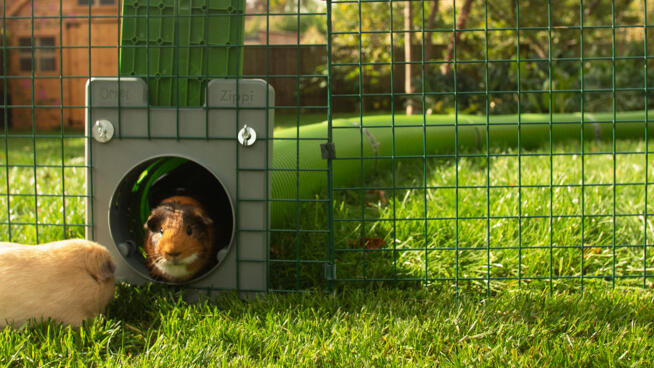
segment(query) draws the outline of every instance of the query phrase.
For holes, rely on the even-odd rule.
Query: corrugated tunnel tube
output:
[[[487,143],[490,148],[510,148],[533,149],[550,143],[550,133],[552,143],[567,141],[608,141],[623,139],[644,139],[645,135],[654,138],[654,128],[646,111],[607,113],[534,114],[510,115],[479,116],[469,115],[394,115],[384,115],[332,120],[332,141],[335,147],[335,158],[333,162],[333,187],[357,187],[362,177],[374,170],[389,169],[394,158],[433,156],[455,157],[457,142],[459,152],[486,152]],[[303,201],[316,199],[327,188],[327,160],[322,158],[320,143],[326,143],[328,128],[327,121],[314,124],[277,130],[274,135],[273,154],[271,225],[273,229],[287,228],[296,217],[296,206]]]

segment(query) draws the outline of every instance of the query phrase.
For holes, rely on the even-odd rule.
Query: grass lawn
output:
[[[344,291],[335,296],[321,294],[274,294],[246,304],[230,293],[210,303],[186,304],[177,293],[161,288],[138,288],[121,286],[105,317],[76,330],[46,323],[18,330],[0,330],[0,366],[60,366],[64,367],[117,366],[151,367],[270,366],[336,367],[395,366],[560,366],[653,366],[654,295],[651,291],[589,290],[582,294],[545,294],[521,292],[508,292],[489,299],[465,295],[458,298],[450,291],[425,289],[410,290]]]
[[[654,251],[642,245],[654,238],[654,225],[642,213],[654,213],[654,191],[643,185],[654,177],[644,141],[617,141],[613,155],[613,143],[588,142],[582,157],[578,142],[563,143],[540,149],[518,156],[516,150],[492,151],[490,157],[462,157],[457,164],[448,159],[398,160],[394,172],[378,172],[371,179],[373,190],[345,190],[335,193],[335,257],[338,265],[339,291],[334,297],[318,291],[307,294],[274,294],[246,304],[230,293],[208,303],[186,304],[178,291],[157,286],[141,288],[121,285],[105,317],[77,331],[47,323],[15,330],[0,331],[0,366],[152,366],[173,367],[237,365],[322,366],[433,366],[437,363],[454,366],[654,366],[653,344],[654,300],[652,278],[642,278],[644,271],[651,275]],[[0,142],[0,162],[8,164],[0,169],[0,239],[31,243],[84,235],[85,174],[82,138],[11,138]],[[297,254],[304,260],[325,260],[324,234],[271,234],[272,249],[271,280],[274,289],[319,288],[325,285],[320,264],[295,262]],[[302,207],[305,229],[325,229],[324,203]],[[389,290],[378,285],[401,285],[405,290]],[[370,286],[366,292],[349,288],[362,285]]]
[[[559,290],[576,290],[591,284],[652,287],[654,279],[642,277],[646,270],[651,276],[654,256],[650,241],[654,238],[652,218],[643,216],[644,212],[654,213],[654,190],[643,183],[654,181],[654,157],[646,154],[645,141],[620,140],[615,143],[615,156],[612,142],[586,142],[583,156],[578,141],[553,144],[551,156],[548,147],[518,153],[516,149],[490,150],[490,157],[462,157],[457,164],[451,159],[416,159],[396,160],[395,171],[385,170],[365,179],[362,189],[346,189],[335,192],[335,259],[339,278],[358,283],[410,284],[432,282],[489,293],[519,287]],[[290,261],[299,253],[303,259],[327,259],[322,234],[291,234],[272,234],[273,257],[283,261],[273,264],[274,275],[276,288],[284,289],[318,284],[322,278],[322,268]],[[307,205],[300,217],[304,229],[326,228],[324,221],[325,205]]]

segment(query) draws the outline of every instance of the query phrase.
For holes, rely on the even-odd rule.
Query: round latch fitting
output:
[[[250,127],[246,125],[244,125],[242,129],[239,131],[238,136],[238,140],[240,144],[246,147],[253,145],[256,141],[256,131]]]
[[[111,140],[114,134],[114,128],[112,124],[109,120],[102,119],[96,121],[92,128],[92,135],[95,140],[101,143],[105,143]]]
[[[122,242],[116,245],[119,251],[124,257],[128,257],[132,253],[135,248],[135,244],[131,241],[125,241],[127,242]]]

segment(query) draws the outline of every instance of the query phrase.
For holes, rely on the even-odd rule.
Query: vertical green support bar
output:
[[[267,81],[270,80],[269,76],[270,68],[269,70],[270,62],[270,47],[269,49],[270,41],[270,1],[266,1],[266,57],[265,61],[266,63],[265,76]],[[266,274],[270,276],[270,227],[268,227],[267,231],[268,235],[267,239],[266,262]],[[268,284],[267,289],[270,290],[270,277],[268,278]],[[274,141],[271,141],[271,137],[268,137],[267,142],[271,142],[272,145]],[[271,196],[268,196],[268,205],[271,206],[270,200]],[[266,189],[266,193],[269,193],[267,185]],[[269,180],[268,175],[266,175],[266,180]],[[266,113],[266,119],[268,119],[268,115]],[[266,101],[268,101],[268,97],[266,97]],[[270,211],[266,212],[269,213]]]
[[[236,131],[239,131],[240,111],[240,90],[240,83],[242,63],[242,57],[240,57],[238,63],[239,71],[232,76],[235,80],[235,94],[237,97],[235,103],[235,113]],[[236,269],[237,289],[240,290],[241,288],[240,267],[241,269],[240,235],[241,225],[238,219],[236,223],[238,230],[234,238],[234,244],[236,247]],[[238,151],[238,144],[236,144],[236,192],[237,204],[240,199],[239,189],[240,175],[241,170],[240,166],[240,161]],[[241,31],[239,35],[240,39],[234,47],[241,50],[243,49],[243,45],[242,36],[243,32]],[[226,23],[231,24],[234,18],[238,17],[231,13],[232,9],[228,9],[228,14],[226,18],[229,22]],[[241,13],[240,18],[241,22],[245,22]],[[235,213],[237,219],[240,217],[237,210]],[[268,101],[268,93],[266,93],[266,101]],[[266,111],[266,120],[268,116],[267,109]],[[267,135],[266,140],[270,139]],[[243,12],[245,12],[243,4]],[[268,163],[266,163],[267,168]]]
[[[549,113],[548,125],[549,131],[549,161],[550,165],[549,196],[550,200],[549,219],[549,242],[550,262],[549,266],[550,282],[550,296],[553,292],[553,286],[552,282],[553,274],[553,237],[554,233],[553,228],[553,209],[554,205],[553,182],[553,137],[553,106],[552,83],[552,34],[551,11],[551,0],[547,0],[547,18],[548,40],[548,91]]]
[[[272,161],[272,157],[269,156],[274,142],[273,137],[266,133],[266,139],[265,143],[266,147],[265,156],[266,163],[265,182],[265,196],[266,200],[265,217],[267,226],[265,231],[266,243],[266,258],[265,262],[266,282],[266,292],[270,291],[270,264],[271,214],[271,200],[272,194],[270,188],[272,188],[271,178],[272,176],[272,165],[268,166]],[[265,80],[270,81],[270,48],[266,46],[265,65]],[[266,122],[265,126],[266,132],[271,132],[270,125],[275,123],[269,120],[270,114],[266,113],[265,116]],[[266,104],[265,102],[266,112],[270,108],[272,108],[268,93],[266,93]],[[244,53],[244,48],[242,45],[239,52],[242,60]],[[267,40],[266,45],[268,46],[269,43],[267,35]],[[267,29],[269,29],[269,24],[267,21]],[[269,30],[266,34],[269,35]],[[245,19],[243,21],[245,24]]]
[[[265,184],[266,206],[266,224],[270,224],[266,228],[266,252],[265,271],[267,276],[266,279],[266,292],[270,291],[270,250],[271,228],[271,200],[272,194],[270,189],[272,185],[271,181],[272,173],[271,174],[272,166],[266,166]],[[265,65],[265,80],[270,81],[270,48],[266,46]],[[270,147],[274,142],[274,138],[266,134],[266,162],[268,163],[272,162],[272,158],[269,157]],[[266,45],[268,46],[269,42],[269,15],[268,14],[266,20],[267,33]],[[266,132],[270,131],[269,126],[275,122],[269,121],[269,114],[266,114]],[[267,92],[266,97],[266,110],[270,107],[269,95]],[[241,56],[244,55],[244,51],[241,47]],[[267,7],[269,7],[269,0],[267,3]]]
[[[201,67],[202,69],[201,71],[202,75],[207,76],[209,75],[209,48],[208,37],[204,37],[200,42],[205,51],[202,55],[203,62]],[[208,35],[210,31],[209,26],[210,22],[208,10],[209,6],[209,0],[204,0],[203,8],[204,7],[203,19],[206,19],[203,23],[203,34]],[[205,135],[204,139],[208,141],[209,139],[209,115],[210,107],[208,101],[211,101],[208,90],[206,90],[207,95],[205,100],[207,107],[204,111],[205,113]]]
[[[455,178],[455,221],[455,262],[456,266],[455,273],[455,289],[457,300],[458,300],[460,290],[459,279],[460,264],[459,259],[459,205],[459,125],[458,97],[457,78],[457,53],[456,30],[456,0],[453,0],[452,12],[453,12],[453,77],[454,100],[455,116]]]
[[[611,0],[611,5],[612,21],[611,25],[612,35],[611,65],[612,73],[612,108],[613,112],[612,121],[612,148],[613,170],[612,195],[613,193],[612,214],[612,287],[615,288],[616,268],[616,159],[616,108],[616,89],[615,66],[615,1]]]
[[[63,103],[64,99],[63,80],[63,50],[63,13],[61,0],[60,1],[58,18],[59,16],[59,86],[60,104],[59,108],[60,112],[59,119],[60,117],[60,137],[59,135],[60,143],[61,165],[61,189],[62,211],[61,211],[63,226],[63,237],[67,239],[66,202],[65,170],[64,129],[64,110]]]
[[[643,289],[647,288],[648,273],[647,268],[648,226],[648,204],[649,160],[649,144],[648,135],[649,113],[648,106],[649,106],[647,77],[648,75],[648,49],[647,45],[648,37],[648,23],[647,0],[643,0],[644,18],[643,33],[644,31],[644,49],[643,54],[644,68],[643,72],[644,90],[645,122],[645,166],[644,195],[644,212],[643,235]]]
[[[211,108],[209,101],[213,101],[211,99],[209,88],[206,92],[207,93],[205,101],[206,101],[206,107],[204,110],[205,128],[204,126],[205,133],[204,140],[207,141],[209,140],[209,112]],[[207,41],[208,37],[204,37],[202,41],[203,45],[202,45],[206,51],[202,56],[203,61],[202,68],[202,75],[207,76],[208,74],[208,51],[209,47]],[[209,33],[209,20],[207,19],[203,24],[203,34],[208,35]],[[203,14],[204,18],[209,18],[208,17],[208,0],[204,0],[204,5],[205,13]],[[207,295],[211,295],[211,288],[207,288],[206,293]],[[266,251],[268,251],[268,242],[266,242]],[[268,274],[268,270],[266,268],[266,275]]]
[[[611,222],[613,233],[613,240],[611,241],[613,254],[613,266],[612,264],[613,271],[611,279],[611,284],[615,289],[615,265],[616,261],[615,246],[615,204],[616,182],[615,177],[617,156],[616,153],[617,146],[616,145],[615,129],[616,119],[616,112],[617,106],[615,101],[616,97],[615,86],[615,0],[611,0],[611,91],[613,95],[613,120],[611,126],[612,126],[613,140],[613,185],[611,188],[613,192],[613,210]]]
[[[184,55],[184,51],[179,48],[185,41],[181,38],[185,38],[183,34],[183,24],[189,21],[181,17],[184,12],[184,2],[189,0],[182,0],[182,3],[178,0],[175,9],[175,26],[173,56],[174,54],[173,73],[173,88],[175,97],[172,102],[176,112],[176,140],[180,141],[179,127],[180,115],[180,104],[182,104],[182,97],[186,95],[186,91],[182,91],[183,87],[186,87],[186,81],[189,76],[185,72],[185,68],[188,64],[188,60],[182,66],[182,61],[185,57],[180,55]],[[237,231],[238,229],[238,220],[236,220],[237,224]],[[189,56],[185,55],[187,60]],[[183,76],[179,74],[185,73]],[[237,127],[235,131],[239,131]],[[236,192],[238,193],[238,188]]]
[[[296,291],[300,289],[301,262],[300,249],[301,206],[296,204],[295,208],[296,212],[295,245],[295,269],[296,273],[295,278],[295,285]],[[299,171],[301,170],[300,159],[300,126],[299,113],[300,95],[299,92],[296,96],[296,128],[295,132],[296,138],[296,159],[295,164],[299,174],[296,177],[296,200],[299,205],[300,200],[299,198],[300,188],[300,176]],[[297,43],[296,48],[296,70],[297,74],[296,85],[296,90],[300,91],[300,83],[299,79],[300,71],[300,54],[299,50],[300,38],[300,32],[296,32],[296,39]],[[298,31],[300,28],[300,1],[298,1],[297,8],[297,23]]]
[[[397,273],[397,203],[396,180],[396,161],[395,157],[396,147],[395,139],[396,135],[395,124],[395,114],[394,105],[395,101],[393,65],[395,65],[394,52],[394,44],[393,40],[394,36],[393,17],[393,0],[390,0],[390,52],[391,60],[390,83],[390,93],[391,101],[390,105],[391,119],[391,130],[392,134],[391,145],[391,161],[392,197],[393,198],[392,207],[392,231],[393,253],[393,279],[394,285],[397,285],[398,278]]]
[[[361,224],[360,230],[359,241],[360,244],[365,244],[366,230],[365,212],[364,175],[364,146],[363,115],[364,108],[363,101],[363,76],[362,28],[362,3],[360,0],[357,2],[358,10],[358,51],[358,89],[359,117],[359,144],[360,148],[359,152],[360,158],[360,188],[359,192]],[[367,263],[368,253],[364,246],[362,250],[362,274],[364,281],[364,288],[367,288]]]
[[[31,89],[32,133],[33,173],[34,183],[33,187],[34,191],[33,195],[34,199],[34,227],[36,244],[39,244],[39,232],[38,225],[39,219],[38,215],[39,211],[38,206],[38,197],[37,160],[36,137],[37,131],[36,118],[35,83],[35,72],[37,65],[37,61],[35,57],[35,49],[42,47],[35,36],[35,10],[34,1],[30,1],[31,13],[30,17],[31,23],[31,56],[32,60],[31,77]],[[90,28],[90,20],[89,22],[89,30]]]
[[[154,0],[146,0],[146,17],[144,22],[138,22],[138,18],[134,21],[140,24],[145,23],[145,51],[144,55],[145,61],[145,80],[147,85],[152,88],[153,84],[150,83],[159,83],[158,77],[154,82],[151,79],[150,65],[151,61],[151,54],[153,51],[158,53],[157,64],[160,64],[163,57],[161,47],[153,48],[151,45],[151,22],[154,21],[155,32],[159,31],[157,39],[163,39],[164,9],[157,9],[161,12],[154,17],[151,16],[151,11],[150,2]],[[147,108],[146,111],[146,116],[147,122],[146,127],[148,140],[151,139],[151,120],[150,115],[151,109]],[[150,89],[147,95],[152,96],[152,92]],[[152,99],[148,97],[148,103],[152,103]],[[121,62],[119,66],[119,72],[122,65],[122,59]],[[160,46],[161,46],[161,43],[156,43]],[[126,22],[125,18],[122,22]],[[173,21],[173,19],[169,19],[169,21]],[[158,30],[157,28],[157,24],[159,24]],[[124,42],[121,38],[121,43]],[[162,73],[166,71],[161,70]],[[167,51],[172,52],[172,50]]]
[[[523,256],[522,251],[523,246],[522,241],[522,225],[523,221],[522,214],[522,156],[521,133],[522,129],[521,120],[521,79],[520,56],[520,14],[519,1],[515,1],[516,11],[516,35],[517,39],[516,46],[517,83],[517,133],[518,171],[518,246],[519,268],[519,286],[521,286],[522,278],[522,260]],[[550,276],[550,283],[551,281],[551,274]]]
[[[91,37],[91,2],[89,2],[88,9],[88,38],[89,42],[88,53],[88,58],[89,62],[88,69],[88,80],[90,80],[92,75],[91,70],[91,64],[92,60],[91,55],[91,47],[90,43]],[[88,160],[86,169],[90,179],[93,174],[93,158],[90,151],[88,154]],[[85,132],[86,146],[90,146],[92,137],[89,126]],[[87,196],[92,196],[94,192],[92,182],[92,180],[86,180],[89,186],[87,189]],[[90,239],[93,240],[94,238],[93,228],[93,223],[87,225],[91,230],[87,232],[91,234]],[[94,209],[93,205],[93,200],[86,202],[90,203],[89,208],[91,212],[91,218],[94,218],[93,213]],[[86,102],[90,105],[94,105],[93,104],[92,94],[89,94],[89,98]],[[64,1],[60,0],[60,5]]]
[[[332,119],[332,113],[333,105],[331,93],[332,78],[332,0],[326,0],[327,36],[327,126],[327,144],[333,144]],[[331,157],[327,159],[327,176],[328,216],[328,261],[330,265],[334,265],[335,260],[334,253],[335,248],[334,227],[334,217],[333,184],[333,161]],[[333,277],[327,279],[328,292],[334,291],[335,281]]]
[[[8,128],[9,114],[7,92],[8,88],[7,75],[6,70],[7,72],[7,23],[5,20],[2,24],[2,65],[4,73],[3,78],[3,101],[4,107],[3,111],[4,119],[4,152],[5,160],[4,164],[5,174],[6,196],[7,204],[7,241],[12,242],[11,217],[11,205],[10,190],[9,169]],[[2,1],[3,13],[3,19],[6,19],[6,1]]]
[[[117,86],[117,124],[119,133],[117,137],[122,138],[122,119],[121,94],[121,84],[120,67],[119,62],[116,66]],[[117,56],[117,60],[120,60],[120,43],[121,27],[117,27],[117,43],[116,48]],[[116,18],[119,25],[120,23],[121,8],[119,5],[116,10]],[[147,111],[147,117],[146,124],[148,132],[148,139],[149,137],[149,111]],[[146,34],[150,33],[149,32],[149,23],[146,29]],[[146,55],[146,69],[147,67],[147,61],[148,57]],[[91,216],[91,220],[96,217]],[[86,169],[90,172],[92,170]],[[92,201],[87,200],[88,203]],[[146,48],[147,50],[147,43]]]
[[[236,265],[235,269],[236,275],[236,286],[237,290],[241,290],[240,265],[241,261],[240,252],[240,233],[242,229],[239,212],[239,206],[237,205],[234,211],[236,227],[236,232],[234,235],[234,242],[233,246],[235,247]],[[238,204],[241,199],[240,196],[240,171],[241,173],[240,162],[239,147],[236,143],[234,146],[235,150],[235,162],[236,171],[235,189],[236,203]],[[238,78],[236,78],[235,85],[235,131],[239,132],[240,92],[240,82]]]
[[[485,187],[486,191],[486,296],[490,296],[490,147],[489,143],[490,131],[490,113],[489,109],[490,101],[489,91],[488,87],[489,83],[489,62],[488,39],[488,0],[484,0],[484,29],[485,35],[484,40],[485,62],[485,113],[486,143],[485,141],[486,149],[485,155],[486,163],[486,183]]]
[[[584,99],[584,71],[583,67],[584,61],[583,37],[584,27],[584,23],[583,0],[580,0],[580,7],[579,11],[580,17],[579,23],[580,43],[580,109],[581,116],[580,123],[581,164],[581,224],[580,265],[580,290],[583,291],[584,287],[584,268],[585,230],[585,159],[584,126],[585,122]]]
[[[422,142],[423,148],[423,169],[423,213],[424,221],[423,234],[424,236],[423,241],[425,262],[424,267],[424,282],[426,286],[429,281],[429,265],[428,258],[429,254],[428,247],[428,225],[429,221],[428,216],[427,175],[427,143],[426,139],[427,131],[426,107],[425,82],[425,77],[426,73],[425,66],[425,38],[427,35],[425,34],[425,1],[421,0],[421,34],[422,38],[421,51],[421,103],[422,107],[421,111],[423,119],[422,118],[423,138]],[[428,36],[431,37],[431,33]]]

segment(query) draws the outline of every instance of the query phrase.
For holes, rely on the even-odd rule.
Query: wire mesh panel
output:
[[[185,159],[202,150],[219,170],[233,167],[234,175],[219,181],[230,191],[235,249],[265,240],[261,255],[237,251],[237,277],[247,276],[251,264],[265,262],[267,283],[263,289],[282,292],[319,288],[432,285],[489,293],[519,286],[553,290],[624,286],[652,287],[651,210],[649,128],[652,2],[648,0],[450,0],[444,1],[306,0],[19,0],[2,2],[2,121],[0,187],[0,239],[31,244],[85,235],[110,225],[93,222],[94,201],[104,200],[86,178],[102,177],[113,158],[85,156],[85,146],[94,138],[84,129],[87,108],[113,109],[116,139],[134,150],[155,148],[161,152],[129,167],[137,171],[112,175],[130,179],[118,192],[138,194],[161,158]],[[206,87],[213,81],[261,79],[274,89],[274,99],[253,107],[237,82],[235,94],[211,97]],[[253,112],[275,110],[265,121],[257,143],[267,148],[257,167],[247,164],[247,151],[237,137]],[[101,90],[94,101],[84,99],[88,80],[115,81],[118,88]],[[150,203],[132,200],[129,225],[140,229]],[[213,148],[229,144],[229,153],[196,148],[205,143]],[[264,202],[264,217],[244,215]],[[147,87],[143,102],[128,95],[142,87]],[[139,115],[139,124],[129,124],[129,117]]]
[[[220,182],[228,216],[213,218],[225,228],[225,242],[236,245],[217,258],[236,256],[233,272],[239,290],[254,291],[298,289],[323,284],[322,266],[327,256],[327,220],[320,213],[329,207],[326,197],[327,168],[324,159],[300,164],[300,156],[314,150],[320,156],[320,143],[326,141],[326,125],[312,133],[299,132],[299,125],[327,120],[325,6],[319,2],[280,1],[166,0],[23,0],[3,2],[2,24],[3,92],[3,114],[2,240],[35,243],[73,237],[99,238],[115,247],[117,257],[126,259],[131,269],[125,280],[148,271],[133,262],[137,258],[143,263],[143,228],[162,173],[199,163],[206,170],[170,181],[171,190],[194,190],[213,201],[211,185]],[[265,264],[266,284],[251,286],[250,279],[256,264]],[[302,242],[322,243],[320,252],[303,253]],[[260,93],[254,79],[262,80],[275,91]],[[211,178],[224,170],[233,172],[226,177]],[[242,81],[224,88],[227,79]],[[274,109],[274,114],[258,113]],[[90,123],[84,131],[86,117]]]
[[[107,29],[103,20],[117,16],[116,3],[104,0],[101,8],[92,8],[79,2],[39,1],[2,1],[3,137],[2,174],[2,240],[35,243],[70,237],[83,237],[85,225],[84,206],[87,195],[84,180],[86,169],[83,154],[84,140],[80,130],[84,120],[84,85],[90,74],[115,74],[116,49],[106,49],[106,43],[91,50],[91,29],[102,29],[106,36]],[[99,61],[91,65],[91,58]],[[112,36],[117,37],[116,27]],[[106,67],[114,64],[114,69]]]
[[[356,116],[329,121],[336,154],[333,164],[334,233],[332,285],[398,285],[429,284],[490,292],[523,286],[551,290],[580,289],[591,285],[651,287],[651,244],[649,144],[650,73],[649,42],[651,4],[645,1],[341,1],[330,3],[330,108],[356,110]]]

